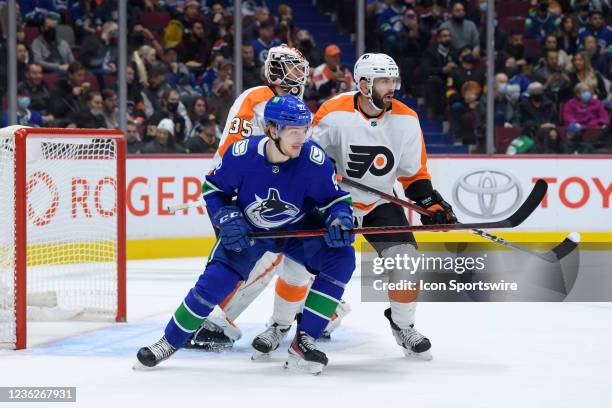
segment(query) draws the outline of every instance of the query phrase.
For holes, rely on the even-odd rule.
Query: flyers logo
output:
[[[394,165],[394,156],[390,149],[384,146],[366,146],[350,145],[349,161],[347,163],[347,176],[355,178],[362,178],[368,171],[375,176],[382,176],[390,172]]]

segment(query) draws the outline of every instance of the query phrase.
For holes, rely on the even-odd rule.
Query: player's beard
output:
[[[383,110],[389,109],[391,107],[392,99],[391,97],[388,102],[384,102],[384,96],[379,93],[376,90],[372,89],[372,101],[376,108]],[[392,97],[392,93],[391,96]]]

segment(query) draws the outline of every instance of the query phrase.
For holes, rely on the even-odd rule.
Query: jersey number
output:
[[[251,136],[253,129],[252,125],[248,120],[243,120],[238,117],[232,119],[231,125],[229,129],[229,133],[235,134],[240,133],[243,137],[247,137]]]

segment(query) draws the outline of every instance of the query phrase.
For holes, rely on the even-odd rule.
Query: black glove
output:
[[[430,196],[415,201],[416,204],[423,208],[433,212],[432,216],[421,215],[421,222],[423,225],[442,224],[453,224],[457,223],[457,219],[454,213],[451,205],[444,200],[437,190],[433,190]]]

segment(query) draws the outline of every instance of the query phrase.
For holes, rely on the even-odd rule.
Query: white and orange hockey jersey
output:
[[[431,179],[427,166],[427,159],[424,141],[417,114],[400,101],[393,99],[391,108],[375,118],[368,118],[358,108],[358,92],[348,92],[339,95],[325,102],[316,113],[313,122],[313,138],[335,162],[338,174],[389,194],[393,194],[393,186],[398,179],[405,190],[414,181],[422,179]],[[379,205],[387,202],[368,193],[346,186],[342,187],[352,195],[356,216],[363,216]]]
[[[230,145],[252,135],[263,135],[265,126],[263,115],[266,102],[276,94],[270,86],[257,86],[245,90],[234,102],[230,108],[225,126],[223,130],[218,150],[215,154],[214,163],[216,165]]]

